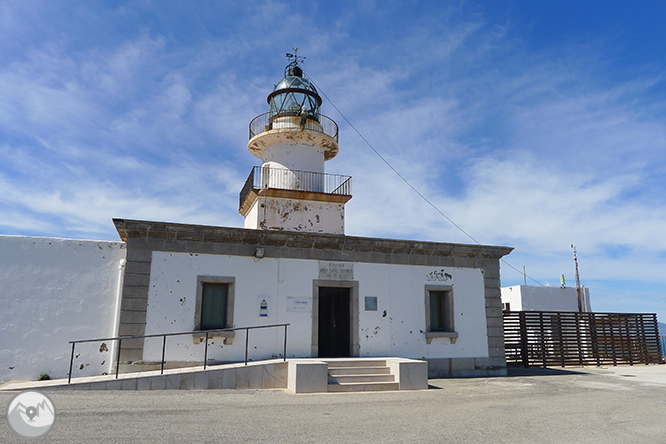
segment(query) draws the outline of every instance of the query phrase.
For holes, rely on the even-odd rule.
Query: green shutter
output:
[[[442,292],[436,291],[430,291],[430,326],[432,331],[441,331],[443,328],[442,310],[443,306],[442,299]]]
[[[227,328],[227,312],[228,284],[223,284],[203,283],[201,313],[201,330],[223,328]]]
[[[430,297],[430,330],[433,331],[447,331],[445,332],[453,331],[452,321],[449,304],[449,292],[445,291],[430,291],[429,295]]]

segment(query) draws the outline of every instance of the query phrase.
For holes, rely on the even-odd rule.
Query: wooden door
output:
[[[318,357],[349,357],[351,348],[351,317],[350,288],[324,287],[319,287],[319,300]]]

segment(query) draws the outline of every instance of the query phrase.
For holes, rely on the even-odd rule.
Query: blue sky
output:
[[[238,193],[256,160],[247,150],[248,122],[267,110],[266,96],[282,76],[286,52],[298,45],[305,71],[374,147],[437,207],[481,243],[516,247],[506,261],[543,284],[558,285],[561,272],[574,285],[573,242],[578,248],[582,283],[590,288],[593,310],[655,312],[666,320],[666,28],[666,4],[659,2],[492,1],[428,2],[356,1],[350,2],[211,1],[53,2],[0,1],[0,234],[118,240],[111,217],[242,227],[237,208]],[[347,206],[347,235],[467,242],[471,241],[412,192],[365,144],[328,102],[322,111],[340,124],[340,155],[326,165],[328,173],[353,175],[354,197]],[[502,285],[522,284],[523,276],[503,264]]]

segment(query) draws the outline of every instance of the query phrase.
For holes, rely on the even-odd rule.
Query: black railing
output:
[[[352,191],[351,186],[351,177],[349,176],[285,169],[255,166],[250,173],[240,193],[239,200],[239,208],[241,208],[251,190],[268,189],[277,189],[321,193],[334,195],[351,196]]]
[[[288,112],[276,114],[273,112],[267,112],[256,117],[249,123],[249,138],[251,139],[256,135],[267,131],[281,129],[302,129],[326,134],[337,142],[338,140],[338,125],[330,118],[321,114],[314,116],[309,115],[302,118],[296,113],[290,113]]]
[[[254,187],[254,176],[255,176],[254,172],[257,167],[253,167],[245,183],[240,192],[239,197],[239,211],[242,207],[244,202],[250,192]]]
[[[204,352],[203,367],[205,370],[207,365],[208,345],[209,333],[228,331],[246,330],[245,343],[245,358],[244,362],[247,367],[248,359],[249,337],[249,330],[267,328],[284,327],[284,336],[283,359],[286,362],[287,350],[287,327],[291,324],[273,324],[271,325],[243,327],[193,331],[187,332],[157,334],[137,336],[128,336],[109,338],[93,339],[73,341],[69,341],[72,346],[68,379],[68,384],[71,382],[75,347],[77,343],[83,343],[118,340],[118,346],[116,360],[116,370],[115,377],[118,378],[120,362],[120,356],[123,340],[159,337],[163,338],[162,346],[161,365],[161,370],[160,374],[163,374],[165,362],[166,341],[166,337],[171,336],[189,335],[194,336],[205,336],[205,343]]]

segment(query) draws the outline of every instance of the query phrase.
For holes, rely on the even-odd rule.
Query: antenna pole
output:
[[[524,265],[523,267],[524,281],[524,285],[527,286],[526,269],[526,268]]]
[[[582,295],[579,272],[577,255],[577,251],[575,246],[571,243],[571,247],[573,251],[575,266],[576,291],[577,295],[578,305],[579,312],[583,312]]]

